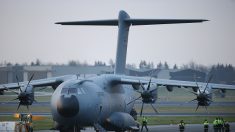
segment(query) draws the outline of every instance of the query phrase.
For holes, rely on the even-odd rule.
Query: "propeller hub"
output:
[[[18,96],[19,100],[23,100],[27,99],[27,93],[23,92],[21,92]]]

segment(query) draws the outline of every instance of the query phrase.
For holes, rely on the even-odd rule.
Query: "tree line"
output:
[[[148,62],[144,60],[141,60],[138,65],[134,64],[126,64],[127,69],[128,68],[139,69],[163,69],[167,70],[169,69],[173,69],[177,70],[177,69],[181,70],[186,69],[191,69],[199,71],[208,73],[211,69],[213,70],[218,67],[218,69],[228,68],[233,69],[235,68],[230,64],[226,65],[222,64],[216,64],[211,66],[207,66],[200,64],[198,64],[192,61],[187,64],[182,64],[184,65],[179,66],[176,64],[174,64],[171,68],[168,63],[169,62],[158,62],[156,65],[152,62]],[[55,65],[80,66],[110,66],[114,67],[115,66],[115,62],[111,59],[107,63],[99,60],[93,62],[95,63],[91,64],[88,64],[86,61],[82,62],[78,60],[70,60],[66,63],[45,63],[43,62],[39,59],[35,59],[35,61],[31,61],[30,63],[23,63],[21,64],[17,63],[13,63],[5,61],[4,62],[0,62],[0,66],[32,66],[51,65]]]
[[[211,81],[211,82],[220,83],[235,84],[235,68],[230,64],[216,64],[211,66],[207,66],[199,64],[196,63],[192,61],[187,64],[183,64],[183,65],[179,67],[177,64],[174,64],[173,67],[168,66],[170,65],[165,61],[166,62],[158,62],[155,66],[153,62],[148,62],[144,60],[141,60],[137,67],[136,64],[127,64],[126,66],[127,68],[138,69],[145,69],[149,70],[154,69],[166,70],[170,69],[179,70],[183,70],[190,69],[203,72],[207,74],[208,76],[212,75],[213,77]],[[110,66],[114,67],[115,65],[114,61],[111,59],[109,60],[108,64],[102,61],[95,61],[94,64],[89,64],[85,61],[86,62],[81,62],[77,60],[78,61],[72,60],[68,61],[68,63],[66,64],[49,63],[47,64],[43,63],[41,60],[37,59],[34,61],[30,62],[30,64],[25,63],[21,64],[17,63],[5,62],[0,63],[0,66],[32,66],[51,65],[55,65],[74,66]]]

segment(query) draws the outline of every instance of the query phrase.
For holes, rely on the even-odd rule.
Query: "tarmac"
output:
[[[197,103],[195,102],[189,102],[191,103],[185,102],[180,102],[168,101],[170,102],[166,101],[162,101],[160,102],[156,102],[155,105],[159,107],[164,106],[169,106],[182,107],[180,106],[185,107],[196,107],[197,105]],[[209,105],[211,106],[235,106],[235,102],[214,102]],[[18,104],[18,102],[8,102],[0,101],[0,106],[4,107],[5,106],[17,106]],[[47,102],[35,102],[31,105],[34,106],[50,106],[50,102],[49,101]],[[136,101],[135,106],[141,106],[142,103]]]
[[[179,132],[179,130],[178,125],[155,125],[153,126],[148,126],[149,130],[149,132]],[[185,131],[183,132],[204,132],[203,125],[201,124],[186,124],[185,129]],[[235,132],[235,122],[231,123],[229,123],[230,125],[230,132]],[[94,129],[95,128],[86,128],[86,130],[82,130],[82,132],[95,132]],[[41,130],[39,131],[35,131],[38,132],[59,132],[55,130]],[[213,127],[212,125],[209,125],[209,131],[207,132],[214,132]],[[144,132],[146,132],[145,128],[143,131]]]
[[[143,113],[143,115],[148,116],[196,116],[221,116],[235,116],[235,113],[222,113],[224,114],[218,113],[198,113],[194,112],[184,113],[176,113],[172,112],[174,113],[157,113],[159,114],[153,113]],[[149,130],[149,132],[175,132],[179,131],[178,126],[179,125],[174,125],[168,124],[170,125],[160,125],[148,126]],[[159,106],[175,106],[180,107],[184,106],[185,107],[193,107],[197,105],[196,103],[175,102],[168,102],[162,101],[164,102],[157,102],[156,105]],[[183,132],[203,132],[203,125],[201,124],[186,124],[185,131]],[[214,102],[210,105],[213,106],[222,106],[220,107],[227,106],[235,106],[235,102]],[[19,103],[17,102],[1,102],[0,100],[0,107],[9,106],[15,106]],[[40,102],[36,103],[33,103],[33,106],[46,106],[50,107],[50,102]],[[32,114],[35,115],[40,115],[47,116],[51,116],[51,113],[41,112],[36,112]],[[231,132],[235,132],[235,121],[234,123],[230,123],[230,126]],[[93,127],[89,128],[86,128],[86,130],[82,130],[82,132],[95,132]],[[0,112],[0,116],[10,115],[14,114],[11,112]],[[55,130],[41,130],[39,131],[35,131],[38,132],[59,132]],[[209,130],[209,132],[214,132],[213,127],[214,126],[210,125]],[[142,104],[137,101],[136,104],[138,106]],[[45,94],[43,93],[39,93],[43,96]],[[145,128],[144,131],[142,132],[145,132]]]
[[[176,112],[163,112],[157,113],[157,114],[153,112],[151,113],[147,113],[143,112],[143,115],[148,116],[235,116],[235,112],[228,113],[224,113],[218,112],[220,113],[213,112],[207,111],[209,112],[188,112],[184,113]],[[160,102],[155,104],[158,106],[166,106],[183,107],[196,107],[196,103],[175,102]],[[235,102],[214,102],[210,105],[213,106],[221,107],[226,106],[235,106]],[[18,102],[4,102],[0,101],[0,109],[1,107],[10,106],[17,106],[18,104]],[[33,103],[32,107],[35,106],[41,106],[50,107],[50,102],[35,102],[37,103]],[[33,115],[50,116],[51,116],[51,113],[49,112],[32,112]],[[0,112],[0,116],[10,115],[14,114],[14,112]],[[137,107],[141,107],[141,103],[137,103],[136,106]]]
[[[158,117],[163,116],[173,116],[171,117],[178,116],[196,116],[194,117],[199,116],[231,116],[235,117],[235,113],[198,113],[194,112],[184,113],[176,113],[173,112],[169,113],[156,113],[158,114],[154,113],[143,113],[144,116],[160,116]],[[49,112],[30,112],[34,115],[43,116],[51,116],[51,113]],[[9,116],[15,114],[15,112],[0,112],[0,116],[4,116],[9,115]]]

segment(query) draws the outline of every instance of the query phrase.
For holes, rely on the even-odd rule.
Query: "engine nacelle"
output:
[[[222,93],[226,93],[226,90],[224,89],[220,89],[221,94]]]
[[[166,87],[169,92],[172,92],[173,90],[173,86],[167,85]]]
[[[220,89],[219,92],[220,95],[223,99],[225,96],[226,90],[224,89]]]
[[[135,90],[139,90],[140,88],[140,84],[132,84],[133,89]]]
[[[196,92],[198,91],[198,87],[192,87],[192,89],[195,93]]]
[[[107,118],[106,123],[111,127],[106,130],[117,130],[121,131],[126,130],[131,130],[133,129],[137,131],[139,130],[139,125],[130,114],[125,113],[121,112],[115,112],[111,114],[111,116]]]
[[[0,90],[0,95],[4,95],[4,90]]]

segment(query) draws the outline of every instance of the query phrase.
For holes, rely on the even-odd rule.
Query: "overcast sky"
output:
[[[200,64],[209,65],[220,63],[235,65],[235,0],[128,0],[48,0],[0,0],[0,62],[6,61],[16,63],[21,63],[25,62],[29,63],[37,58],[41,60],[45,63],[51,62],[56,63],[66,63],[70,60],[75,60],[86,61],[91,64],[96,60],[101,60],[107,63],[111,59],[115,60],[117,39],[117,27],[74,26],[67,26],[55,25],[54,22],[67,21],[73,21],[99,19],[117,19],[119,10],[125,10],[133,18],[158,18],[197,19],[206,19],[211,20],[203,23],[189,24],[163,25],[143,26],[130,27],[127,59],[127,63],[133,63],[137,64],[142,60],[152,61],[156,64],[160,61],[167,61],[171,67],[174,63],[181,65],[193,61]]]

